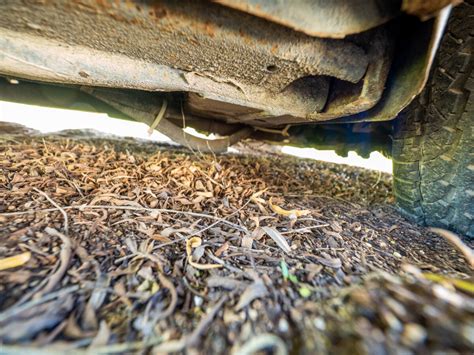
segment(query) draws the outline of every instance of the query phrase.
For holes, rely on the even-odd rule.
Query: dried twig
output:
[[[67,214],[64,209],[60,206],[44,192],[34,187],[33,188],[33,189],[44,197],[54,206],[61,212],[64,218],[64,229],[66,234],[68,234],[68,218]]]
[[[288,354],[285,343],[278,337],[272,334],[257,334],[234,353],[244,355],[249,355],[257,353],[266,349],[271,348],[275,350],[275,355],[284,355]]]
[[[442,237],[446,240],[457,249],[461,252],[467,261],[471,269],[474,269],[474,253],[472,249],[464,243],[462,241],[457,235],[451,232],[444,229],[432,227],[428,229],[438,235]]]
[[[130,352],[142,350],[148,347],[158,344],[162,342],[162,336],[158,336],[145,340],[147,341],[137,341],[133,342],[119,343],[103,346],[95,347],[92,349],[84,350],[85,351],[75,350],[71,352],[74,354],[77,352],[79,354],[90,354],[91,350],[95,354],[109,354],[130,353]]]
[[[228,300],[227,295],[224,295],[211,310],[211,311],[204,316],[201,320],[196,328],[186,340],[186,346],[191,347],[197,346],[199,342],[200,338],[202,334],[211,323],[224,304]]]
[[[369,320],[362,332],[361,345],[368,345],[371,335],[403,330],[403,349],[428,352],[435,348],[470,349],[469,340],[459,336],[454,343],[435,336],[426,324],[436,322],[436,317],[420,313],[419,304],[429,304],[460,330],[469,325],[468,299],[473,286],[468,277],[469,265],[459,258],[445,258],[444,251],[457,252],[447,243],[425,243],[422,229],[400,219],[386,202],[391,199],[387,177],[347,167],[339,171],[335,166],[279,157],[262,156],[255,159],[232,155],[213,157],[158,150],[150,142],[144,147],[98,139],[86,143],[79,140],[39,143],[32,140],[0,148],[0,164],[5,173],[0,175],[0,213],[0,230],[5,257],[31,251],[36,258],[23,269],[0,271],[7,309],[0,313],[0,337],[18,338],[20,326],[24,328],[23,345],[38,345],[47,352],[125,352],[148,351],[148,343],[136,340],[153,338],[153,334],[161,334],[151,352],[176,352],[199,346],[198,351],[207,352],[222,346],[220,337],[228,333],[238,352],[284,351],[277,345],[299,336],[298,349],[304,352],[335,352],[334,344],[319,340],[332,339],[343,324],[350,330],[359,323],[351,312],[361,305],[388,322],[379,333],[380,325]],[[309,209],[312,216],[293,219],[298,213],[277,208],[278,214],[289,215],[290,220],[277,216],[263,203],[271,197],[278,201],[292,197],[291,204]],[[186,261],[185,239],[200,237],[204,246],[192,250],[196,262],[220,264],[221,270],[193,270]],[[434,274],[423,273],[423,278],[442,279],[440,283],[416,282],[398,276],[401,261],[418,265]],[[64,258],[68,243],[54,232],[41,234],[48,225],[71,239],[71,256]],[[350,297],[343,291],[346,280],[363,293]],[[74,309],[55,312],[64,297],[74,302]],[[382,270],[392,275],[392,279],[371,277],[372,270]],[[343,299],[342,318],[330,310]],[[34,349],[7,346],[3,350],[23,353]],[[434,342],[406,342],[424,334]],[[94,322],[103,324],[103,331],[96,335],[89,330],[95,327]],[[278,268],[283,248],[290,253],[284,256],[286,268]],[[262,228],[274,228],[272,237],[264,235]],[[112,345],[86,349],[91,343]],[[31,332],[30,322],[44,330]],[[103,275],[111,278],[113,285],[101,281]],[[364,293],[372,283],[377,292]],[[383,306],[388,296],[389,318]],[[80,262],[72,262],[73,253],[80,257]],[[400,312],[413,314],[409,321]],[[257,196],[270,189],[265,199]],[[376,179],[376,189],[367,194]],[[441,332],[447,327],[438,321]],[[290,324],[301,324],[296,331]],[[375,208],[372,202],[383,203]]]
[[[222,218],[218,218],[215,222],[197,231],[185,236],[181,236],[178,238],[172,241],[166,242],[156,246],[155,249],[161,248],[162,247],[171,245],[185,240],[194,236],[199,235],[221,223],[225,223],[229,224],[224,220],[228,219],[237,214],[241,211],[250,203],[252,198],[249,198],[246,203],[236,210],[230,214]]]
[[[160,320],[168,317],[173,313],[176,307],[178,299],[176,288],[175,288],[173,283],[160,273],[158,273],[158,277],[161,284],[169,290],[171,298],[171,300],[168,306],[164,311],[160,313],[155,317],[154,322],[155,323]]]
[[[74,292],[78,291],[80,286],[74,285],[75,286],[70,286],[48,294],[40,298],[34,299],[28,302],[15,306],[8,308],[4,312],[0,313],[0,323],[11,317],[33,307],[38,305]]]
[[[43,295],[49,292],[60,282],[66,271],[69,265],[71,258],[73,249],[71,240],[65,235],[52,228],[48,227],[44,230],[52,236],[60,238],[63,243],[60,254],[60,264],[58,268],[50,277],[46,285],[35,297],[39,298]]]
[[[153,208],[129,206],[101,205],[80,205],[78,206],[67,206],[62,208],[58,206],[55,208],[42,209],[34,210],[34,209],[25,211],[1,213],[0,216],[10,217],[11,216],[17,216],[29,214],[42,213],[47,213],[52,212],[58,210],[68,210],[72,209],[77,210],[91,210],[106,209],[119,210],[140,211],[164,213],[180,214],[203,218],[212,219],[236,229],[246,233],[249,231],[243,226],[235,224],[226,220],[229,216],[223,218],[208,214],[186,211],[182,211],[170,209]]]
[[[322,224],[320,225],[310,226],[297,229],[290,230],[286,232],[280,232],[280,234],[284,235],[288,234],[305,232],[311,230],[326,227],[331,226],[328,224]]]

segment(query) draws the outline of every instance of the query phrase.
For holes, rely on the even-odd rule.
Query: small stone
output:
[[[393,256],[397,258],[402,258],[402,255],[400,253],[396,252],[395,253],[394,251]]]
[[[194,303],[197,307],[201,307],[203,303],[203,298],[195,295],[194,298]]]
[[[289,325],[286,319],[282,318],[281,317],[278,323],[278,327],[279,331],[283,333],[287,333],[289,329]]]
[[[340,246],[338,242],[332,237],[331,236],[328,240],[328,245],[332,248],[339,248]]]
[[[401,339],[404,344],[408,346],[415,346],[419,344],[425,340],[427,335],[426,331],[421,325],[413,323],[409,323],[405,325],[402,335]]]
[[[249,313],[249,318],[254,321],[257,320],[258,316],[258,314],[257,310],[256,310],[252,308],[250,310],[249,308],[248,315]]]
[[[197,180],[195,184],[195,189],[199,191],[204,191],[206,190],[203,184],[200,180]]]
[[[241,321],[241,317],[233,311],[229,309],[225,309],[223,315],[223,319],[225,324],[227,325],[232,323],[235,322]]]
[[[313,321],[315,326],[318,330],[323,331],[326,329],[326,325],[324,319],[320,317],[318,317]]]

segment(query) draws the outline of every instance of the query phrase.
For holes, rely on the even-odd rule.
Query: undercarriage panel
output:
[[[273,125],[323,121],[361,111],[375,104],[380,97],[382,89],[368,89],[368,83],[376,83],[383,86],[390,64],[390,42],[384,29],[373,30],[359,38],[339,39],[317,38],[239,11],[218,4],[202,1],[81,0],[77,1],[53,0],[19,0],[15,1],[0,1],[0,12],[9,14],[0,18],[0,74],[27,79],[57,83],[152,91],[183,92],[189,93],[187,107],[197,110],[192,114],[200,114],[210,105],[209,116],[231,123],[244,122],[254,125]],[[338,91],[338,96],[331,95],[330,91]]]

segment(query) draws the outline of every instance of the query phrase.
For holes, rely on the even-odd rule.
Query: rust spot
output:
[[[191,43],[196,44],[194,45],[199,45],[199,43],[200,43],[198,39],[193,36],[187,36],[188,41]]]
[[[157,6],[155,6],[149,10],[149,15],[154,18],[156,19],[160,19],[166,17],[168,14],[165,8],[161,8]]]
[[[110,5],[108,1],[106,0],[96,0],[97,5],[103,8],[107,8],[111,7],[108,5]]]
[[[132,1],[128,0],[125,0],[125,6],[130,10],[134,9],[136,8],[136,4]]]
[[[214,25],[208,22],[206,22],[204,26],[204,30],[206,34],[207,34],[211,37],[213,37],[215,36],[215,32],[216,30]]]
[[[247,45],[251,44],[251,39],[245,32],[241,27],[238,32],[240,37],[242,37],[244,41]]]

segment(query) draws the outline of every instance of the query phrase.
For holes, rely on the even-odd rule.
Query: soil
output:
[[[472,271],[461,253],[443,238],[402,218],[393,205],[390,175],[362,169],[256,151],[254,144],[240,145],[240,154],[205,155],[168,146],[125,139],[71,134],[44,136],[11,130],[0,139],[0,353],[32,351],[111,353],[276,353],[429,353],[435,351],[470,353],[474,351],[474,291]]]

